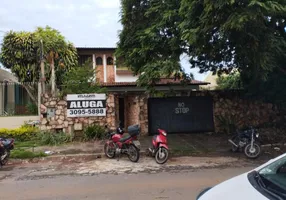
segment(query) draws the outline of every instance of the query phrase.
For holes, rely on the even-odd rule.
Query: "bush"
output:
[[[89,126],[84,129],[84,138],[85,140],[100,139],[100,140],[104,138],[105,134],[105,128],[97,124],[94,124]]]
[[[41,145],[49,145],[53,146],[67,143],[72,141],[72,137],[62,132],[57,133],[49,132],[45,131],[47,132],[41,132],[37,134],[37,139]]]
[[[26,106],[26,108],[29,114],[37,114],[38,112],[38,108],[36,104],[32,103],[28,103]]]
[[[0,137],[10,137],[21,141],[30,140],[38,133],[39,129],[35,127],[30,126],[26,126],[24,125],[19,128],[13,129],[4,129],[6,128],[0,129]]]
[[[233,134],[235,131],[237,127],[235,121],[236,123],[236,121],[233,116],[216,116],[217,122],[218,120],[219,127],[222,132],[222,133],[229,134]]]

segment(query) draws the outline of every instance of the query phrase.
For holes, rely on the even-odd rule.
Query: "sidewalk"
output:
[[[230,145],[229,145],[226,137],[204,134],[168,134],[168,145],[170,149],[171,154],[174,156],[229,156]],[[53,155],[57,154],[58,155],[87,154],[104,154],[104,141],[95,141],[93,142],[75,142],[68,144],[57,146],[42,146],[29,149],[28,150],[39,152],[39,151],[43,151],[49,154]],[[139,138],[141,145],[141,153],[145,153],[146,149],[150,147],[152,143],[152,136],[143,136]]]
[[[170,156],[173,157],[189,156],[196,157],[235,157],[240,158],[244,157],[244,153],[235,153],[231,152],[231,146],[228,141],[228,136],[226,135],[194,134],[168,134],[168,144],[170,151]],[[45,152],[49,155],[55,156],[56,155],[62,155],[71,156],[76,154],[85,155],[96,155],[101,158],[104,154],[104,141],[95,141],[93,142],[75,142],[63,145],[57,146],[43,146],[27,149],[28,150],[38,152]],[[139,138],[141,145],[141,153],[144,154],[147,148],[151,147],[152,136],[144,136]],[[278,156],[282,150],[273,153],[273,147],[263,147],[263,151],[261,157],[267,159],[271,157],[275,157],[276,153]]]
[[[244,158],[244,159],[228,157],[182,157],[170,158],[167,163],[161,165],[157,164],[153,158],[149,157],[141,157],[137,163],[130,162],[130,161],[127,157],[123,157],[119,160],[115,159],[110,159],[104,158],[98,159],[93,156],[87,157],[78,155],[70,156],[62,156],[51,156],[34,160],[32,161],[15,162],[11,160],[8,165],[3,168],[5,171],[0,172],[0,180],[6,178],[19,180],[24,179],[24,180],[58,176],[69,175],[87,175],[110,174],[120,174],[124,173],[128,174],[139,173],[175,172],[190,171],[205,169],[215,169],[236,168],[247,167],[252,169],[262,164],[262,161],[250,161]]]

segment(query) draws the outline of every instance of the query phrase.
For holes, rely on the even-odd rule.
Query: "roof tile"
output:
[[[101,82],[100,85],[103,86],[107,86],[105,87],[112,86],[137,86],[137,83],[135,82],[106,82]],[[165,79],[161,79],[156,85],[179,85],[181,84],[181,80],[177,80],[164,78]],[[189,82],[188,85],[206,85],[210,83],[206,82],[195,80],[193,80]]]

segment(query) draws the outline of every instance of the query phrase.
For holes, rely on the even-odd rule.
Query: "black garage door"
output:
[[[181,133],[204,132],[209,132],[214,131],[213,110],[213,101],[211,97],[170,97],[166,98],[148,98],[148,112],[149,130],[149,134],[153,134],[156,133],[158,126],[163,129],[164,129],[169,133]]]

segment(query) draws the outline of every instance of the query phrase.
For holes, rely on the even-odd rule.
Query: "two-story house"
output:
[[[99,82],[104,83],[111,83],[130,82],[134,82],[137,80],[137,76],[133,76],[132,72],[126,67],[120,67],[116,66],[116,59],[114,55],[115,49],[116,48],[108,48],[96,47],[92,48],[86,47],[78,47],[79,63],[82,64],[86,62],[89,58],[92,62],[93,67],[97,72],[96,77]]]
[[[146,95],[144,88],[137,87],[136,81],[139,76],[134,76],[132,72],[126,67],[116,66],[115,48],[91,47],[77,47],[79,58],[79,63],[85,63],[88,59],[92,60],[92,67],[97,70],[96,78],[100,83],[103,86],[107,88],[109,92],[116,94],[116,112],[117,122],[116,127],[119,121],[121,121],[124,127],[134,124],[140,124],[144,132],[148,132],[148,128],[150,117],[147,112],[148,108],[148,100],[149,96]],[[175,91],[177,96],[186,95],[194,90],[199,90],[200,85],[206,85],[209,83],[192,80],[188,84],[183,86],[180,81],[169,78],[164,78],[155,85],[156,91]]]
[[[94,47],[77,47],[79,58],[79,63],[82,64],[86,62],[89,58],[92,62],[92,67],[97,70],[96,76],[97,80],[103,85],[107,87],[118,86],[136,86],[136,81],[139,76],[134,76],[132,72],[125,66],[116,66],[116,58],[114,55],[116,48]],[[180,85],[180,81],[169,78],[162,78],[160,82],[156,86],[176,85]],[[185,91],[194,90],[199,90],[199,85],[205,85],[209,83],[193,80],[188,85],[185,89]],[[142,88],[137,88],[137,90],[142,90]],[[159,90],[164,90],[164,88],[160,88]]]

